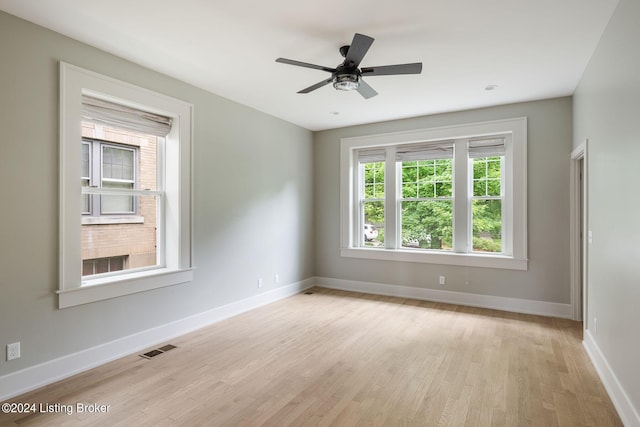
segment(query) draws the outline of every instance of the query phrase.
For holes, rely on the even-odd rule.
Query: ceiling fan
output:
[[[346,59],[335,68],[326,67],[284,58],[277,58],[275,62],[320,70],[331,73],[331,77],[299,91],[296,93],[308,93],[333,82],[334,89],[347,91],[357,90],[366,100],[379,94],[361,78],[365,77],[385,75],[414,74],[420,74],[422,70],[422,63],[415,63],[358,68],[362,60],[375,39],[362,34],[356,33],[353,38],[351,45],[343,46],[339,49],[341,55]]]

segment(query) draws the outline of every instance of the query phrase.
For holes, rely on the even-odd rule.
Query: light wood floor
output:
[[[199,426],[295,426],[318,425],[351,426],[618,426],[622,424],[581,344],[581,324],[571,321],[412,300],[358,294],[315,288],[312,295],[300,294],[238,316],[169,342],[179,347],[149,360],[132,355],[25,395],[11,401],[72,405],[74,414],[0,415],[0,425]],[[111,405],[107,414],[75,413],[77,402]]]

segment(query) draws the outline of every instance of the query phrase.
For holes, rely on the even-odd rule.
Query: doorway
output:
[[[588,215],[587,202],[587,141],[585,140],[571,154],[570,214],[571,220],[570,230],[571,286],[571,304],[573,311],[573,320],[583,321],[583,329],[588,329],[587,318],[588,299],[587,252],[588,244],[587,219]]]

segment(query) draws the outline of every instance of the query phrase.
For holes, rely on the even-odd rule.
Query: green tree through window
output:
[[[340,234],[340,256],[355,258],[522,270],[528,269],[527,248],[527,206],[526,117],[372,135],[341,138],[340,145],[340,203],[341,207]]]
[[[502,194],[502,157],[493,157],[473,158],[473,190],[472,215],[473,251],[486,252],[502,252],[502,209],[503,205]]]
[[[450,250],[452,246],[453,220],[453,204],[452,159],[434,159],[430,160],[406,161],[401,163],[402,171],[402,197],[401,202],[402,243],[402,247],[415,247],[427,249],[439,249]]]
[[[371,162],[363,164],[364,174],[364,196],[363,201],[364,223],[374,226],[377,232],[377,237],[371,241],[365,240],[365,246],[377,246],[384,243],[384,227],[385,219],[384,215],[385,179],[385,162]]]

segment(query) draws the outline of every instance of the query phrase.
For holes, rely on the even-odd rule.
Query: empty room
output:
[[[640,314],[640,203],[629,192],[640,179],[640,3],[635,0],[414,1],[272,2],[0,0],[0,426],[129,426],[133,425],[236,426],[640,426]]]

